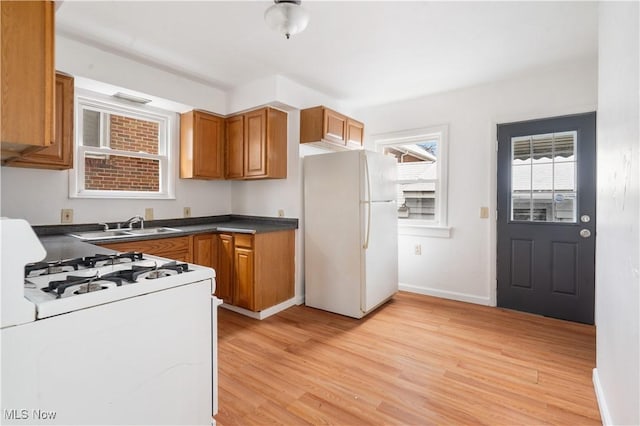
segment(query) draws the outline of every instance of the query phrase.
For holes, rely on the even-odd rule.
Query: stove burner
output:
[[[144,260],[142,252],[126,252],[128,253],[113,254],[107,255],[101,254],[97,254],[93,256],[88,256],[83,259],[83,265],[89,268],[133,262],[139,260]]]
[[[176,272],[165,270],[155,270],[150,272],[143,278],[148,279],[154,279],[161,278],[169,276],[174,275]]]
[[[83,264],[83,258],[74,258],[74,259],[46,262],[39,262],[27,264],[25,267],[25,277],[30,277],[53,274],[61,272],[71,272],[79,269],[79,266]]]
[[[118,271],[112,274],[108,274],[109,276],[114,275],[124,279],[130,282],[136,282],[140,276],[146,279],[156,279],[165,277],[190,271],[188,268],[188,264],[184,263],[178,263],[174,261],[158,266],[157,265],[151,266],[147,266],[133,265],[130,269]]]
[[[68,275],[66,279],[49,282],[47,287],[42,288],[42,291],[47,292],[55,292],[58,299],[61,298],[67,288],[84,284],[90,284],[97,280],[109,281],[113,282],[118,286],[122,286],[122,277],[116,276],[109,276],[113,274],[107,274],[100,277],[96,274],[96,275],[89,277],[74,276]]]
[[[109,287],[96,283],[86,283],[88,284],[83,284],[77,289],[79,290],[74,291],[74,294],[85,294],[85,293],[97,291],[106,289]]]

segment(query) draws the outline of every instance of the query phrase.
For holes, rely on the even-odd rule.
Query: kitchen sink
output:
[[[115,238],[129,237],[133,235],[127,231],[121,230],[110,230],[106,231],[100,231],[84,232],[68,234],[74,237],[85,240],[95,240]]]
[[[103,231],[97,231],[74,233],[68,235],[84,240],[91,241],[107,239],[131,237],[141,235],[146,235],[163,234],[177,232],[182,232],[178,229],[163,227],[159,227],[155,228],[135,229],[119,229]]]
[[[135,235],[140,235],[159,234],[175,232],[181,232],[181,230],[172,228],[164,227],[159,227],[157,228],[153,228],[135,229],[127,230],[130,234]]]

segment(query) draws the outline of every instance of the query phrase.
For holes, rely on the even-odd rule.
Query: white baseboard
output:
[[[593,368],[592,379],[599,409],[601,417],[602,422],[604,426],[615,425],[611,417],[606,401],[601,385],[598,374],[597,368]]]
[[[437,297],[454,300],[471,303],[488,306],[491,306],[491,302],[490,297],[482,297],[468,294],[437,289],[423,287],[401,283],[399,285],[399,290],[414,293],[427,295]]]
[[[225,303],[219,306],[226,309],[255,319],[262,320],[266,318],[282,311],[294,305],[298,305],[302,304],[304,300],[303,297],[295,297],[279,304],[271,307],[259,312],[254,312],[237,306],[231,305]]]

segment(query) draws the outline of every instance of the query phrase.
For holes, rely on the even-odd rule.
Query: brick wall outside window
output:
[[[89,190],[103,190],[142,191],[155,192],[159,191],[159,160],[105,154],[104,158],[100,157],[85,157],[85,188]],[[110,149],[135,152],[141,151],[151,154],[158,154],[158,123],[126,117],[111,114],[110,119]]]
[[[158,123],[110,114],[110,147],[113,149],[138,152],[140,151],[152,154],[158,154]]]

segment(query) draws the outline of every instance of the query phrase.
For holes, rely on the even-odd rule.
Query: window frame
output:
[[[172,140],[175,136],[177,127],[177,114],[173,112],[117,100],[109,96],[77,88],[74,103],[75,128],[74,149],[75,165],[70,174],[69,183],[69,198],[120,199],[175,199],[175,189],[174,156],[172,152]],[[85,158],[106,158],[110,155],[157,160],[159,164],[159,192],[142,191],[94,190],[85,189]],[[106,114],[114,114],[158,123],[158,154],[110,149],[109,136],[102,130],[104,124],[102,119]],[[101,139],[99,147],[83,146],[83,113],[85,109],[101,112]]]
[[[436,183],[435,200],[435,220],[398,218],[399,231],[402,234],[441,237],[449,238],[450,234],[448,223],[448,125],[443,124],[408,130],[373,135],[376,151],[383,152],[385,147],[397,145],[403,145],[437,139],[438,143],[437,177],[433,179],[420,179],[413,181],[398,180],[398,184],[403,183]]]

